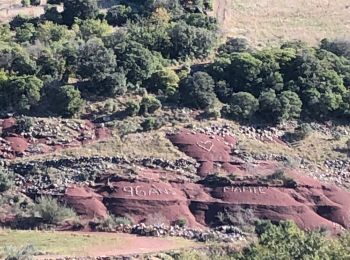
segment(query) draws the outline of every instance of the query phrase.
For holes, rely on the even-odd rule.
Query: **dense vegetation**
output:
[[[258,237],[257,241],[239,252],[237,252],[237,248],[226,247],[222,248],[213,246],[206,252],[193,250],[191,251],[185,251],[179,254],[175,255],[174,259],[199,259],[212,260],[216,259],[225,260],[288,260],[317,260],[321,259],[326,260],[342,260],[349,259],[350,255],[350,250],[349,245],[350,237],[348,233],[337,237],[331,237],[322,231],[305,232],[301,230],[291,221],[282,222],[278,224],[273,224],[268,221],[259,221],[256,225],[256,230]]]
[[[7,113],[71,116],[78,114],[85,100],[119,96],[143,87],[152,97],[152,102],[170,106],[186,106],[205,110],[207,116],[223,116],[237,120],[247,121],[258,118],[274,123],[299,118],[317,120],[333,118],[348,118],[350,114],[350,43],[345,41],[335,41],[323,40],[318,47],[311,48],[299,42],[286,43],[279,47],[260,50],[253,49],[243,39],[229,39],[226,44],[219,46],[216,20],[205,13],[211,8],[211,1],[125,1],[110,8],[106,14],[99,10],[96,0],[51,0],[44,15],[38,18],[16,16],[11,23],[0,27],[0,112]],[[181,64],[211,57],[215,52],[217,56],[212,63],[191,69]],[[64,5],[63,12],[58,12],[56,4]],[[135,103],[134,108],[142,105]],[[155,95],[159,100],[153,101]]]

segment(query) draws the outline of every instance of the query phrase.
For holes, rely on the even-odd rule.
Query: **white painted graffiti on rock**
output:
[[[153,186],[149,188],[145,188],[142,186],[126,186],[122,189],[128,196],[133,197],[135,196],[140,197],[144,197],[156,195],[156,196],[165,195],[175,195],[177,194],[173,191],[167,188],[158,188],[155,186]]]
[[[229,187],[223,187],[223,191],[224,193],[226,192],[243,193],[245,192],[257,194],[265,194],[267,192],[268,188],[269,187],[252,187],[248,186],[248,187],[243,186],[241,187],[236,186],[233,186]]]

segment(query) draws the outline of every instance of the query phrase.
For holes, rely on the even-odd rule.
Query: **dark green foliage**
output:
[[[218,28],[218,27],[216,19],[214,17],[208,16],[202,13],[189,13],[180,18],[183,20],[189,25],[201,28],[204,28],[211,31],[219,29]]]
[[[333,53],[337,55],[338,56],[343,56],[349,59],[350,59],[350,41],[346,40],[334,40],[334,41],[327,39],[323,39],[321,42],[321,48]]]
[[[177,91],[179,82],[180,80],[176,73],[173,70],[169,69],[163,69],[152,74],[151,78],[145,81],[145,86],[147,90],[153,93],[157,93],[160,91],[164,93],[169,94],[173,93]]]
[[[187,223],[187,220],[185,218],[181,218],[177,220],[176,219],[175,224],[178,225],[180,227],[185,227]]]
[[[106,48],[101,40],[96,38],[92,38],[94,39],[89,40],[80,48],[79,53],[79,57],[77,70],[77,74],[84,79],[89,79],[94,82],[99,82],[106,78],[106,76],[114,72],[116,65],[116,56],[114,55],[112,50]]]
[[[30,5],[35,6],[39,6],[41,4],[41,0],[30,0]]]
[[[225,44],[221,45],[219,49],[218,50],[219,54],[224,55],[233,54],[231,53],[240,52],[246,52],[250,50],[248,41],[246,39],[242,38],[229,38]]]
[[[54,22],[58,24],[62,24],[63,22],[62,13],[58,11],[56,6],[52,6],[48,5],[45,10],[45,12],[43,16],[42,16],[45,20]]]
[[[229,103],[229,110],[224,112],[230,117],[234,119],[237,119],[250,120],[258,109],[259,107],[259,103],[257,99],[251,94],[246,92],[239,92],[234,94],[233,94]]]
[[[16,28],[16,38],[18,42],[31,42],[33,39],[35,31],[35,28],[33,24],[31,23],[26,23],[21,26]]]
[[[129,43],[124,50],[119,49],[115,51],[117,58],[118,62],[116,63],[122,67],[126,74],[128,80],[135,85],[142,84],[143,81],[151,77],[154,72],[162,68],[162,58],[141,45],[141,44],[134,42],[129,42]]]
[[[325,50],[308,48],[304,45],[299,43],[286,43],[281,48],[265,49],[260,51],[238,52],[239,48],[235,49],[234,45],[230,42],[220,48],[220,56],[211,68],[212,74],[217,81],[215,91],[221,101],[228,104],[232,96],[238,92],[247,92],[258,98],[260,103],[259,114],[271,122],[279,122],[292,119],[296,119],[302,116],[317,119],[325,119],[335,117],[348,116],[349,107],[348,105],[349,90],[346,86],[350,84],[350,61],[344,57],[340,57]]]
[[[80,91],[73,86],[69,85],[65,85],[67,86],[63,86],[56,88],[51,88],[48,94],[49,109],[54,113],[60,115],[67,117],[71,117],[77,114],[80,110],[84,102],[81,98]]]
[[[117,73],[108,74],[101,82],[96,82],[91,90],[91,92],[95,90],[97,94],[101,96],[112,97],[118,95],[122,95],[126,92],[127,88],[127,82],[126,78],[124,74],[119,72],[115,72]]]
[[[126,24],[127,21],[132,18],[132,16],[133,12],[131,7],[123,5],[116,5],[109,9],[106,16],[106,19],[109,24],[115,26],[121,26],[125,24]]]
[[[208,74],[204,72],[197,72],[185,78],[181,81],[179,89],[181,101],[184,105],[191,107],[204,109],[210,106],[215,102],[216,98],[214,91],[214,87],[215,87],[213,78]]]
[[[63,22],[67,25],[71,26],[73,23],[75,18],[78,18],[83,20],[86,19],[91,19],[95,18],[98,12],[97,1],[95,0],[65,0],[63,1],[64,5],[64,10],[62,14]]]
[[[40,93],[43,83],[41,80],[34,76],[21,76],[17,77],[13,77],[8,80],[0,90],[0,100],[2,96],[4,99],[2,105],[4,105],[0,109],[5,109],[9,111],[23,111],[21,112],[29,111],[31,107],[37,105],[41,97]]]
[[[276,95],[275,90],[269,88],[269,90],[262,92],[259,98],[259,111],[264,118],[268,121],[275,122],[279,122],[299,118],[302,108],[302,103],[299,97],[295,92],[289,91],[285,91],[278,95]]]
[[[37,24],[38,20],[38,18],[33,18],[28,16],[20,15],[16,15],[9,24],[11,29],[13,30],[17,27],[19,27],[26,23],[30,23]]]
[[[170,35],[170,41],[172,44],[168,52],[169,57],[173,59],[199,58],[205,57],[211,51],[214,46],[216,39],[215,33],[206,29],[193,26],[189,25],[184,22],[179,22],[173,26],[170,30],[169,37]]]

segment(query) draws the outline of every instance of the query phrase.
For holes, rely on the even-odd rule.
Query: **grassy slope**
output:
[[[158,251],[192,247],[198,245],[192,241],[175,238],[152,238],[138,237],[129,235],[112,233],[88,233],[53,232],[25,231],[0,231],[0,257],[7,246],[20,247],[28,245],[33,245],[38,253],[43,253],[43,255],[52,255],[63,256],[67,255],[72,256],[95,256],[108,255],[129,254],[135,251],[139,251],[136,253],[148,253]],[[137,249],[134,245],[138,245]]]
[[[264,45],[288,40],[299,39],[310,43],[315,44],[323,38],[335,38],[350,37],[350,2],[347,0],[295,0],[291,1],[287,0],[214,0],[215,14],[218,18],[223,32],[230,36],[236,36],[245,37],[251,41],[254,45]]]

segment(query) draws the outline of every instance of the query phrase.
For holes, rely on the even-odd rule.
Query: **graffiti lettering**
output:
[[[249,192],[247,193],[261,194],[265,194],[268,188],[266,187],[253,187],[247,186],[249,187],[244,186],[240,187],[236,186],[231,186],[233,187],[224,187],[223,190],[224,194],[226,192],[240,193]]]
[[[128,196],[133,197],[135,196],[140,197],[154,196],[153,195],[159,196],[163,194],[170,195],[176,195],[176,193],[166,188],[162,189],[155,186],[153,186],[150,188],[145,188],[141,186],[136,186],[134,187],[130,186],[126,186],[122,188],[123,192],[127,193]]]

